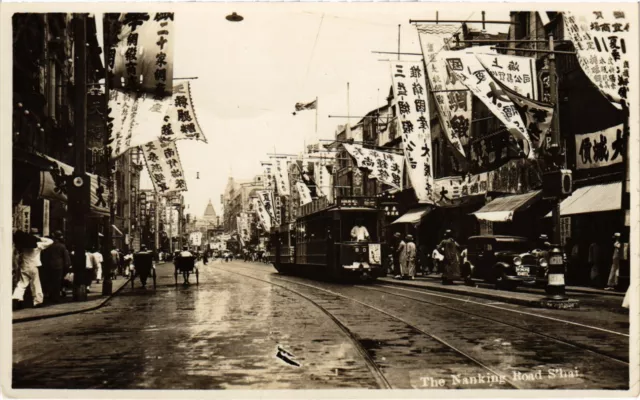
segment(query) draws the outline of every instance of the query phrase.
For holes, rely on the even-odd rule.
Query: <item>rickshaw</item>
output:
[[[156,271],[153,260],[153,252],[140,252],[133,255],[133,260],[134,268],[131,273],[131,284],[132,290],[135,286],[135,278],[139,275],[139,271],[147,268],[149,269],[149,273],[148,277],[152,278],[154,291],[156,288],[156,277],[157,279]]]
[[[174,272],[175,284],[176,286],[178,282],[178,276],[180,272],[183,276],[184,282],[185,285],[189,283],[189,278],[190,274],[195,273],[196,279],[196,284],[199,284],[199,272],[197,267],[196,258],[195,256],[176,256],[174,263],[175,268]]]

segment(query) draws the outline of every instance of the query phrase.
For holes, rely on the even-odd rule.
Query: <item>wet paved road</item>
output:
[[[532,309],[474,299],[463,299],[385,285],[343,285],[280,275],[270,266],[243,262],[217,263],[202,267],[200,286],[173,286],[172,265],[160,266],[158,291],[127,288],[104,308],[94,312],[14,325],[14,387],[19,388],[236,388],[259,389],[314,388],[439,388],[527,388],[626,389],[628,384],[628,334],[625,315],[585,307],[577,312]],[[278,345],[290,352],[301,365],[297,368],[275,357]]]

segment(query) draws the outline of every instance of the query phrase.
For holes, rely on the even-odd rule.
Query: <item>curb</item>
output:
[[[84,308],[78,310],[68,311],[52,314],[28,317],[13,319],[11,324],[21,323],[52,318],[65,316],[77,314],[85,312],[92,311],[96,310],[102,307],[113,297],[125,287],[130,283],[131,278],[128,278],[126,282],[119,288],[110,295],[102,300],[99,304],[90,307]]]
[[[444,286],[440,287],[438,286],[432,287],[420,286],[406,282],[399,281],[395,282],[383,281],[377,281],[380,283],[409,287],[420,290],[442,292],[452,294],[463,295],[508,303],[530,307],[541,308],[545,308],[544,301],[545,300],[543,296],[535,299],[527,299],[517,298],[495,294],[478,292],[474,293],[463,292],[450,287]]]

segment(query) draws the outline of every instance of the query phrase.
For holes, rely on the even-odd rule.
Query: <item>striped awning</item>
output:
[[[536,201],[541,198],[541,190],[523,194],[500,197],[493,200],[488,203],[479,210],[473,213],[479,220],[483,220],[495,222],[502,222],[511,221],[515,212],[525,210],[531,206]]]
[[[621,208],[622,186],[622,182],[614,182],[606,184],[588,186],[580,188],[574,191],[571,196],[563,200],[560,206],[560,212],[561,216],[620,210]],[[552,217],[550,213],[544,217]]]

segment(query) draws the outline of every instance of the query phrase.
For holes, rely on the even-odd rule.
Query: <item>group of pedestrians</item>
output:
[[[451,231],[447,230],[444,235],[442,240],[430,255],[428,253],[425,246],[421,246],[421,252],[417,251],[415,242],[413,236],[409,234],[403,239],[401,234],[397,231],[394,235],[395,241],[392,252],[388,257],[392,259],[393,271],[396,279],[415,279],[416,274],[418,267],[422,266],[422,271],[431,273],[440,270],[443,284],[450,284],[455,280],[463,278],[468,280],[468,277],[462,275],[460,267],[463,261],[464,255],[464,251],[461,247],[455,240]]]
[[[33,299],[33,306],[38,307],[46,303],[53,304],[59,303],[62,297],[66,295],[66,290],[72,287],[74,280],[71,258],[73,254],[68,249],[61,231],[55,231],[51,237],[41,237],[35,228],[29,233],[18,230],[13,234],[13,248],[12,261],[14,290],[12,297],[15,308],[23,308],[26,294],[28,288]],[[83,276],[83,281],[89,293],[92,289],[93,282],[98,284],[105,279],[103,273],[104,255],[95,247],[85,252],[85,269]],[[114,279],[118,274],[124,276],[128,275],[132,257],[130,253],[126,255],[114,247],[108,254],[114,267],[109,278]]]

